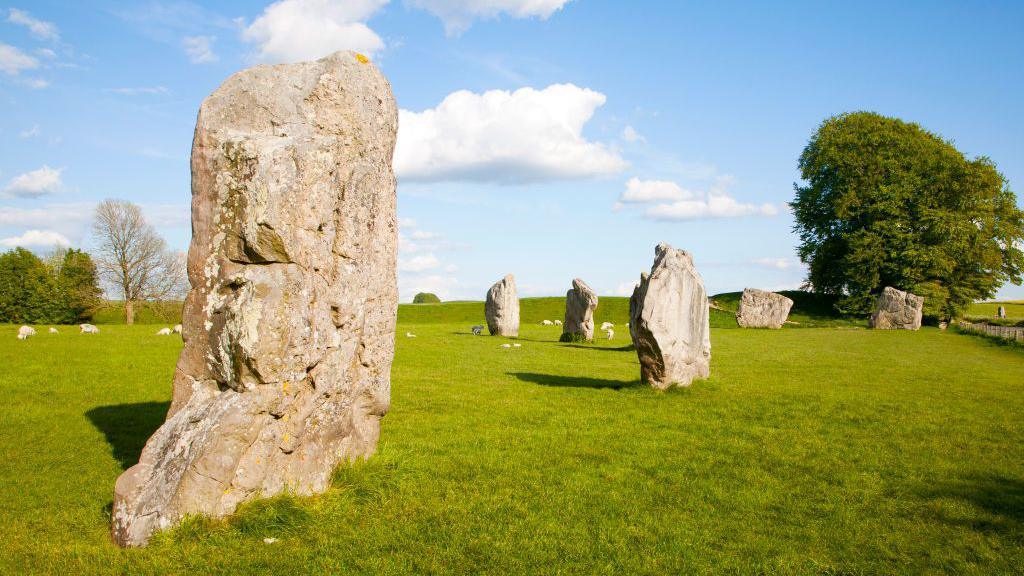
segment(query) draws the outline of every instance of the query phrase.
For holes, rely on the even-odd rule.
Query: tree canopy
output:
[[[100,298],[96,268],[88,254],[79,250],[58,250],[44,260],[22,247],[0,254],[0,322],[53,324],[76,323],[90,320]]]
[[[796,184],[792,206],[801,243],[797,252],[809,269],[807,281],[815,291],[839,296],[838,305],[843,312],[868,312],[877,294],[887,285],[925,296],[925,316],[948,318],[959,316],[971,302],[992,297],[1004,282],[1021,283],[1024,266],[1024,216],[1005,178],[987,156],[968,160],[953,144],[913,123],[868,112],[854,112],[824,120],[803,151],[798,164],[805,185]]]
[[[436,294],[430,293],[420,292],[415,295],[413,299],[413,304],[440,303],[441,301],[440,299]]]

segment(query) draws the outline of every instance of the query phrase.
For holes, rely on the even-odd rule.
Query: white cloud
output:
[[[416,228],[416,220],[412,218],[398,218],[398,222],[399,228]]]
[[[36,124],[31,127],[31,128],[23,130],[19,133],[19,138],[24,139],[29,139],[34,138],[40,135],[40,127]]]
[[[637,281],[635,280],[633,281],[623,282],[618,284],[614,292],[614,295],[621,296],[630,296],[633,294],[634,290],[637,285]]]
[[[398,264],[398,272],[420,272],[437,268],[440,264],[438,260],[434,254],[423,254],[407,259],[399,259]]]
[[[63,235],[57,232],[49,230],[28,230],[20,236],[11,237],[0,239],[0,245],[10,248],[19,247],[27,248],[32,247],[70,246],[71,242]]]
[[[53,59],[57,58],[57,53],[53,49],[47,48],[40,48],[36,50],[36,54],[45,58],[49,59]]]
[[[516,18],[525,18],[534,17],[546,19],[565,5],[570,0],[407,0],[407,4],[426,10],[442,20],[447,34],[451,35],[463,32],[476,20],[496,18],[504,14]]]
[[[167,88],[163,86],[153,86],[149,87],[144,86],[140,87],[124,87],[107,89],[106,91],[109,92],[129,96],[143,95],[162,94],[169,92]]]
[[[22,84],[30,88],[35,89],[42,89],[46,88],[50,86],[50,82],[48,80],[36,78],[31,79],[27,79],[22,82]]]
[[[644,180],[632,178],[626,183],[626,189],[619,201],[612,208],[617,211],[631,204],[650,204],[643,212],[643,217],[650,220],[667,221],[725,218],[749,216],[774,216],[778,214],[778,209],[775,205],[766,203],[759,205],[741,203],[727,193],[726,189],[735,180],[730,176],[721,176],[716,179],[716,183],[706,192],[689,191],[670,181]]]
[[[23,70],[35,69],[39,66],[39,62],[34,58],[23,52],[17,48],[0,42],[0,71],[10,75],[17,75]]]
[[[212,36],[187,36],[182,39],[182,44],[189,59],[193,64],[209,63],[216,62],[219,58],[213,51],[212,46],[216,38]]]
[[[438,238],[439,236],[437,233],[420,230],[416,230],[411,233],[411,238],[417,240],[429,240]]]
[[[23,26],[29,30],[31,35],[41,40],[56,41],[60,39],[58,28],[53,23],[40,20],[33,17],[28,13],[18,9],[12,8],[9,10],[8,21],[9,22]]]
[[[583,127],[606,100],[603,94],[570,84],[557,84],[541,90],[522,88],[513,92],[494,90],[479,94],[463,90],[448,95],[437,107],[419,112],[400,110],[399,131],[394,161],[396,175],[403,181],[446,181],[459,180],[521,183],[611,175],[622,170],[628,165],[617,153],[603,144],[587,140],[582,134]]]
[[[242,31],[242,40],[256,45],[255,60],[266,63],[285,63],[317,59],[339,50],[353,50],[371,55],[384,47],[384,41],[365,24],[366,20],[386,4],[388,0],[354,0],[343,2],[328,0],[281,0],[268,6],[260,17]]]
[[[41,208],[33,208],[29,209],[6,206],[0,206],[0,226],[46,227],[50,228],[63,225],[69,228],[80,226],[90,221],[93,216],[94,204],[90,202],[79,202],[77,203],[54,204]]]
[[[636,131],[630,124],[624,127],[622,133],[622,137],[625,141],[630,142],[644,142],[645,138]]]
[[[621,203],[639,203],[673,201],[680,201],[694,198],[697,194],[683,188],[673,181],[649,180],[644,180],[634,177],[626,182],[626,189],[620,198]]]
[[[763,267],[781,270],[785,270],[804,267],[798,259],[790,257],[784,257],[782,258],[762,258],[754,260],[753,264]]]
[[[13,177],[3,189],[9,195],[26,198],[38,197],[58,191],[62,186],[61,176],[63,168],[55,169],[45,165],[41,168]]]

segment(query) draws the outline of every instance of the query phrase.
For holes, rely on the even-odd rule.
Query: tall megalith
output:
[[[695,379],[708,378],[711,354],[708,301],[702,278],[695,268],[690,254],[664,243],[657,246],[655,260],[650,272],[641,275],[641,281],[635,288],[630,301],[630,331],[639,359],[642,381],[657,389],[666,389],[672,386],[687,386]]]
[[[123,546],[143,546],[154,532],[174,525],[186,514],[221,516],[232,513],[241,502],[280,493],[312,494],[325,490],[338,463],[371,455],[377,446],[381,419],[388,410],[397,304],[395,186],[391,165],[397,127],[397,109],[387,80],[363,55],[341,51],[315,62],[250,68],[232,76],[204,101],[199,111],[192,150],[192,237],[187,265],[191,288],[183,310],[183,346],[174,377],[172,403],[165,422],[146,443],[139,461],[116,480],[112,535]]]
[[[517,337],[520,320],[519,303],[514,276],[509,274],[495,283],[488,291],[485,304],[485,317],[488,328],[491,335],[510,337]]]
[[[581,279],[577,278],[572,281],[572,288],[566,293],[566,304],[561,341],[593,341],[594,328],[593,313],[598,304],[598,295]]]

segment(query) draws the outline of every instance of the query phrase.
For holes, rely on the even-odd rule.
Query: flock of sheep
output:
[[[25,340],[36,335],[37,333],[36,329],[30,326],[24,325],[19,328],[17,335],[17,340]],[[174,334],[180,334],[182,329],[182,325],[177,323],[173,328],[169,327],[163,328],[157,331],[156,335],[164,336]],[[84,323],[79,325],[81,334],[96,334],[100,332],[99,328],[92,324]],[[48,331],[51,334],[59,334],[59,330],[55,327],[50,327]]]

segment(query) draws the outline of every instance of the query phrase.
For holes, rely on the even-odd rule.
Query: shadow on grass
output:
[[[591,345],[571,344],[564,344],[563,342],[562,347],[583,349],[595,351],[610,352],[634,352],[635,348],[632,344],[619,347],[603,347]]]
[[[949,481],[940,481],[918,490],[918,496],[928,500],[957,500],[968,504],[985,512],[987,516],[971,518],[960,514],[954,516],[941,511],[937,513],[940,519],[948,523],[966,526],[979,531],[992,531],[1009,535],[1019,534],[1024,523],[1024,480],[996,475],[985,475]]]
[[[571,387],[601,389],[612,389],[617,390],[641,385],[639,381],[626,381],[583,377],[563,376],[533,373],[513,372],[507,374],[523,381],[553,387]]]
[[[169,402],[144,402],[96,407],[86,412],[86,416],[98,430],[102,432],[111,446],[112,454],[124,470],[137,463],[143,447],[147,440],[164,421],[169,407]]]

